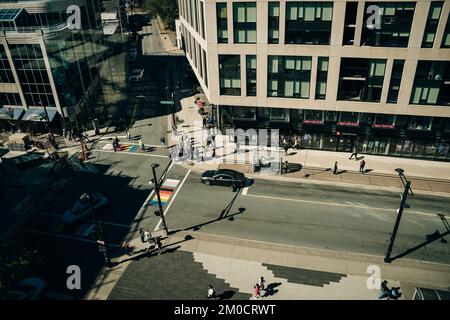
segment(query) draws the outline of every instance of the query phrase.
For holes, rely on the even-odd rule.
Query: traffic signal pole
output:
[[[403,211],[404,208],[406,204],[406,202],[409,192],[411,182],[406,180],[406,184],[405,184],[401,202],[400,207],[397,212],[397,216],[393,231],[391,235],[388,247],[384,261],[385,263],[389,263],[392,261],[391,258],[391,254],[396,236],[399,226]]]

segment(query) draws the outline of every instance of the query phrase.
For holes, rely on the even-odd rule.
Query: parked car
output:
[[[66,211],[63,215],[63,220],[67,225],[71,225],[77,222],[91,217],[92,214],[90,210],[89,201],[86,199],[79,199],[72,208]],[[102,208],[108,204],[108,199],[103,195],[99,193],[93,193],[89,196],[91,196],[91,203],[94,214]]]
[[[141,80],[143,78],[144,70],[142,69],[133,69],[128,79],[133,82],[137,82]]]
[[[23,280],[16,285],[11,288],[2,299],[6,300],[39,300],[45,298],[46,288],[47,290],[47,285],[45,281],[39,278],[28,278]]]
[[[220,169],[218,170],[209,170],[204,172],[201,177],[201,182],[207,185],[215,185],[226,186],[236,188],[241,188],[245,186],[246,180],[245,175],[240,172],[228,169]]]

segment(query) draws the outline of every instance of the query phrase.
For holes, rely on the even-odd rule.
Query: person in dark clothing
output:
[[[358,160],[357,150],[356,147],[353,147],[353,151],[350,157],[348,158],[350,159],[354,158],[352,157],[355,156],[355,160]]]
[[[338,168],[338,162],[336,161],[334,165],[334,167],[333,174],[337,174]]]
[[[365,172],[365,162],[363,159],[360,163],[360,167],[359,172],[362,174],[366,173]]]
[[[384,280],[381,285],[381,290],[380,294],[379,299],[382,299],[388,297],[391,291],[392,290],[388,287],[387,283],[389,283],[385,280]]]
[[[161,238],[156,238],[154,241],[156,247],[158,251],[158,255],[160,255],[162,253],[161,248],[162,250],[162,245],[160,239]]]

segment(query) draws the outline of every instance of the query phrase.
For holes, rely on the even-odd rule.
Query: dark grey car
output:
[[[246,180],[245,175],[240,172],[228,169],[220,169],[218,170],[209,170],[204,172],[201,177],[201,181],[207,185],[215,185],[226,186],[236,188],[241,188],[245,186]]]

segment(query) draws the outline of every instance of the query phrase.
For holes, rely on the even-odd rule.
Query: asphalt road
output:
[[[373,191],[357,188],[344,188],[311,184],[279,182],[256,179],[247,191],[233,192],[230,188],[215,186],[205,186],[199,182],[199,173],[191,172],[165,218],[173,229],[194,229],[203,232],[248,239],[345,251],[384,256],[396,216],[395,212],[400,202],[399,194],[380,191]],[[400,225],[392,256],[399,254],[425,241],[426,235],[438,230],[443,233],[447,230],[438,213],[448,215],[450,204],[447,198],[416,196],[408,201],[410,208],[406,210]],[[450,263],[450,247],[445,243],[436,241],[409,254],[403,258],[444,263]]]

